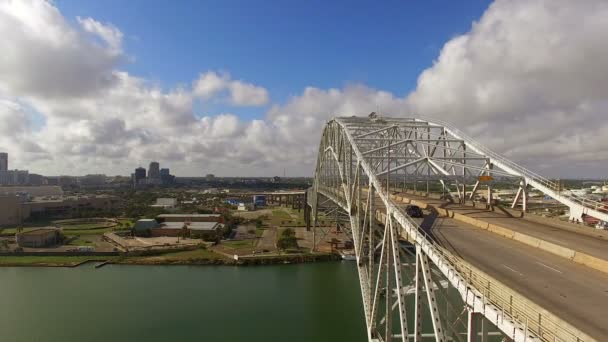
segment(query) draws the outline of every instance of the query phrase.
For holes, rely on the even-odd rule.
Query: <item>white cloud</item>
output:
[[[83,32],[71,27],[56,8],[48,2],[30,0],[0,1],[0,31],[2,38],[0,42],[0,93],[6,93],[13,96],[52,98],[76,97],[98,92],[112,85],[115,80],[113,71],[123,58],[115,53],[114,48],[105,44],[97,44],[87,38]],[[100,28],[105,26],[99,24]]]
[[[608,172],[607,130],[608,126],[608,47],[603,33],[608,32],[608,3],[600,0],[593,1],[545,0],[532,1],[522,0],[497,0],[467,34],[455,38],[445,44],[437,61],[420,75],[416,91],[409,95],[408,101],[418,114],[441,118],[465,129],[498,151],[526,165],[540,170],[549,176],[579,175],[596,176]],[[568,165],[578,165],[577,171]]]
[[[239,80],[232,80],[228,73],[218,73],[214,71],[209,71],[199,76],[199,79],[194,82],[193,87],[193,94],[204,100],[208,100],[225,91],[229,92],[229,97],[228,102],[233,105],[240,106],[261,106],[266,105],[269,101],[268,91],[264,88],[256,85]]]
[[[122,51],[122,45],[123,33],[111,24],[103,24],[97,21],[92,18],[85,18],[77,17],[78,22],[80,23],[84,30],[88,32],[96,35],[100,37],[111,49],[116,54],[120,54]]]
[[[219,74],[213,71],[208,72],[200,75],[199,79],[194,83],[193,92],[195,95],[205,100],[208,100],[227,88],[230,82],[230,76],[226,74]]]
[[[101,23],[92,18],[78,19],[79,25],[71,26],[50,2],[24,0],[0,3],[0,36],[8,38],[0,41],[0,148],[10,152],[12,165],[47,174],[100,172],[128,174],[134,168],[155,159],[182,175],[201,175],[211,172],[233,175],[281,174],[284,166],[289,174],[312,175],[321,132],[327,120],[335,116],[366,115],[372,111],[398,116],[409,116],[414,111],[423,116],[436,116],[452,122],[495,149],[530,167],[547,171],[548,175],[597,175],[608,170],[607,100],[608,84],[608,49],[601,34],[608,31],[608,11],[603,1],[496,1],[469,32],[449,41],[432,67],[421,74],[416,91],[404,98],[359,84],[350,84],[341,89],[323,89],[308,87],[282,104],[272,104],[264,119],[244,121],[229,112],[201,117],[194,114],[195,101],[228,103],[237,106],[263,106],[269,103],[268,91],[263,87],[233,78],[227,73],[210,71],[200,74],[190,86],[164,90],[158,85],[120,70],[120,64],[125,58],[121,30],[108,23]],[[34,124],[33,111],[44,117],[44,124]]]

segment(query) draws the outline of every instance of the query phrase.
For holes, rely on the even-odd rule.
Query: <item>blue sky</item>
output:
[[[381,4],[370,1],[151,1],[134,0],[130,1],[113,0],[95,1],[56,0],[56,4],[68,20],[76,21],[76,17],[92,17],[103,23],[112,23],[125,34],[124,49],[135,60],[121,67],[131,74],[159,83],[165,90],[181,84],[189,85],[199,73],[209,70],[225,70],[238,79],[251,80],[268,89],[272,103],[283,103],[291,96],[298,95],[307,85],[322,88],[340,88],[350,83],[361,83],[373,88],[387,90],[400,97],[414,90],[419,73],[431,65],[445,42],[457,35],[469,31],[473,21],[478,19],[487,8],[489,1],[388,1]],[[225,108],[217,104],[207,104],[203,111],[215,112],[225,109],[246,119],[264,116],[266,108]]]

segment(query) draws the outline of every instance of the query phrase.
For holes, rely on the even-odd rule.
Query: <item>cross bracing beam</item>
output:
[[[370,145],[365,141],[357,141],[353,136],[374,130],[379,138],[386,138],[387,134],[401,134],[394,126],[405,125],[418,119],[402,119],[382,118],[377,120],[362,118],[338,118],[329,122],[324,130],[312,190],[332,200],[348,214],[355,248],[368,337],[370,341],[408,340],[411,330],[416,337],[432,333],[436,340],[441,340],[441,331],[447,340],[464,340],[462,336],[477,336],[474,332],[454,330],[459,325],[467,326],[466,313],[470,311],[480,314],[493,324],[508,338],[517,341],[592,341],[587,336],[547,313],[498,282],[448,252],[438,245],[405,214],[404,210],[393,202],[389,190],[392,174],[396,175],[398,165],[393,158],[398,150],[391,145],[383,155],[365,156],[359,147]],[[423,332],[407,326],[405,303],[413,299],[399,292],[407,285],[400,282],[407,282],[407,263],[401,259],[406,253],[394,251],[396,246],[402,249],[402,244],[393,242],[396,237],[412,242],[418,249],[417,258],[422,256],[437,273],[442,275],[465,307],[459,312],[466,314],[439,315],[432,332]],[[427,159],[430,154],[444,147],[443,158],[432,160],[438,167],[426,169],[442,169],[441,177],[447,179],[461,179],[484,172],[519,177],[495,164],[493,158],[468,145],[468,141],[458,136],[450,138],[450,129],[429,122],[428,127],[441,129],[448,136],[446,140],[458,140],[458,146],[450,146],[448,141],[430,144],[427,149],[402,151],[420,159],[422,151]],[[470,155],[478,155],[483,157],[476,160],[483,163],[467,168],[470,160],[463,159]],[[418,288],[438,286],[437,280],[427,278]],[[422,141],[430,137],[429,132],[417,132],[410,136]],[[433,299],[427,295],[419,296],[429,309],[433,308]],[[313,207],[318,204],[318,195],[311,194],[309,202]],[[462,170],[462,174],[457,177],[455,166]],[[454,160],[464,160],[468,163],[455,163],[449,164]],[[385,173],[378,177],[377,170]],[[369,140],[375,135],[368,134]]]
[[[570,214],[571,218],[581,219],[582,214],[589,215],[604,221],[608,223],[608,211],[605,210],[605,203],[600,202],[587,199],[582,199],[576,196],[561,191],[558,184],[509,160],[490,150],[474,140],[461,131],[447,123],[437,120],[433,120],[437,126],[443,126],[446,131],[455,138],[464,140],[469,149],[481,155],[486,155],[493,165],[515,176],[522,177],[527,184],[548,195],[560,202],[566,205],[570,208]],[[428,122],[432,124],[431,121],[419,120],[422,122]]]

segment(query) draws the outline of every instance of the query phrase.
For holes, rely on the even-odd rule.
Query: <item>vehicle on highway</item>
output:
[[[420,207],[419,207],[415,205],[408,205],[406,208],[406,214],[411,217],[417,218],[421,218],[423,217],[423,213]]]

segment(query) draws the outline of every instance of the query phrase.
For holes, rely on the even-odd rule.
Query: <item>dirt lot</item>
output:
[[[260,209],[262,210],[248,211],[235,211],[234,210],[233,215],[247,219],[253,219],[266,215],[271,216],[272,214],[272,209]]]
[[[197,239],[188,239],[173,237],[157,237],[145,238],[141,237],[125,238],[119,236],[113,233],[107,233],[104,235],[115,243],[128,250],[147,249],[155,247],[180,246],[188,246],[201,244],[203,240]]]

